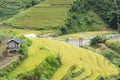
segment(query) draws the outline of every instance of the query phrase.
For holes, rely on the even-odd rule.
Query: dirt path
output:
[[[1,70],[9,65],[15,60],[19,58],[19,55],[15,55],[17,56],[7,57],[6,57],[0,61],[0,70]]]
[[[9,65],[16,59],[20,56],[19,55],[7,56],[7,58],[4,54],[6,53],[4,53],[6,49],[7,45],[6,42],[7,44],[7,42],[10,38],[6,33],[5,36],[1,44],[0,45],[0,70]]]
[[[3,52],[6,50],[7,44],[6,44],[9,39],[9,37],[6,33],[5,36],[1,44],[0,45],[0,61],[2,56],[3,58]]]

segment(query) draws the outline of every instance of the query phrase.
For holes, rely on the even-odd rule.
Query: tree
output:
[[[118,23],[118,31],[120,34],[120,23]]]
[[[120,22],[120,10],[116,11],[112,11],[108,13],[109,17],[109,22],[110,26],[114,29],[118,29],[118,25]]]

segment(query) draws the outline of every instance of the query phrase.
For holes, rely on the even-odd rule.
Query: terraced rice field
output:
[[[67,35],[60,36],[60,38],[83,38],[86,37],[84,38],[90,37],[97,36],[95,35],[107,34],[116,33],[118,32],[110,31],[95,31],[93,32],[83,32],[71,34],[67,34]]]
[[[115,51],[120,55],[120,39],[112,39],[114,40],[110,40],[106,41],[106,45],[110,48]]]
[[[61,80],[67,73],[67,71],[72,67],[70,66],[76,65],[75,69],[70,72],[74,73],[79,74],[75,76],[74,75],[73,80],[94,80],[98,77],[101,76],[105,77],[118,74],[118,69],[112,64],[102,56],[94,52],[85,49],[72,46],[71,45],[64,42],[62,42],[50,39],[38,38],[34,38],[32,39],[33,43],[31,47],[29,47],[29,49],[28,58],[24,61],[23,62],[20,66],[17,67],[17,69],[9,74],[10,76],[14,76],[20,74],[20,73],[24,73],[33,69],[38,65],[44,60],[46,56],[51,55],[57,55],[59,51],[60,53],[61,58],[62,62],[62,65],[55,73],[51,79],[52,80]],[[42,50],[39,49],[42,47],[44,47],[44,49]],[[85,69],[82,71],[80,70]]]
[[[12,28],[4,26],[0,26],[0,30],[4,31],[6,33],[12,32],[18,35],[31,34],[35,34],[48,33],[56,32],[57,31],[51,30],[38,30],[40,31],[35,30],[21,29]]]
[[[19,13],[20,14],[15,15],[14,17],[8,20],[8,23],[13,24],[11,25],[23,26],[31,28],[46,27],[44,26],[48,27],[52,27],[50,26],[54,27],[60,25],[64,23],[64,19],[66,18],[68,9],[69,9],[70,5],[71,4],[73,0],[46,0],[46,1],[42,3],[31,8]]]

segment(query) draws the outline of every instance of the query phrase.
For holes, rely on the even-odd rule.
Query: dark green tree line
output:
[[[0,0],[0,19],[1,17],[4,21],[5,20],[20,12],[21,11],[23,11],[25,9],[30,8],[30,7],[35,5],[45,0]]]
[[[115,29],[118,29],[119,26],[118,26],[120,23],[120,0],[77,0],[75,1],[74,1],[71,7],[68,12],[68,17],[65,21],[65,23],[60,29],[62,33],[63,34],[76,32],[85,31],[92,30],[96,30],[94,26],[97,26],[94,24],[98,24],[99,20],[97,23],[96,18],[94,18],[94,15],[90,15],[89,12],[92,11],[96,13],[103,21],[104,22],[108,25],[108,27]]]

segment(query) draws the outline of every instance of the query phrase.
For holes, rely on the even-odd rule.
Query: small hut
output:
[[[22,44],[22,40],[18,38],[15,37],[7,41],[7,48],[8,52],[10,52],[15,53],[13,52],[19,51]]]

